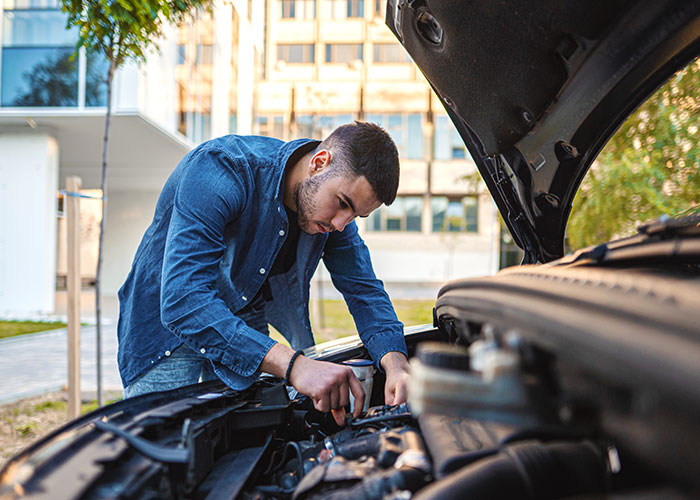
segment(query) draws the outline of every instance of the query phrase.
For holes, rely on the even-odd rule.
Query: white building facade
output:
[[[372,254],[376,272],[393,295],[431,297],[442,283],[453,278],[489,274],[498,269],[500,229],[493,203],[475,184],[464,179],[475,175],[475,167],[442,108],[418,70],[384,25],[384,3],[371,0],[216,0],[212,12],[199,12],[194,21],[170,29],[144,64],[123,67],[114,78],[112,127],[109,141],[103,293],[114,296],[124,280],[143,232],[150,222],[161,186],[183,155],[198,142],[227,133],[275,135],[286,140],[303,136],[321,138],[336,126],[358,118],[379,123],[392,135],[400,150],[402,174],[397,201],[358,223]],[[0,304],[0,314],[18,315],[53,312],[56,281],[65,275],[60,195],[67,176],[81,176],[83,187],[98,196],[105,109],[104,62],[97,56],[82,53],[71,59],[77,34],[67,30],[58,0],[3,0],[0,6]],[[81,203],[85,216],[83,266],[84,282],[95,277],[96,224],[99,219],[99,202],[85,198]],[[320,273],[320,281],[329,286],[328,274]]]

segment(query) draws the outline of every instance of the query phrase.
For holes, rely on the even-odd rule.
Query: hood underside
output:
[[[522,0],[467,2],[455,0],[388,0],[387,24],[425,75],[461,135],[517,244],[526,251],[525,262],[548,261],[562,256],[565,230],[574,195],[593,159],[626,117],[671,75],[695,57],[700,47],[700,1],[676,0],[637,2],[614,0],[584,2],[549,0],[535,3]]]

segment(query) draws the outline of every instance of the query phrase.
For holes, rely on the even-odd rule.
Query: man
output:
[[[374,124],[358,122],[337,128],[323,142],[301,139],[285,143],[274,138],[232,135],[205,142],[186,155],[169,177],[158,200],[154,217],[138,248],[130,274],[119,293],[120,304],[118,361],[126,398],[151,391],[165,390],[218,377],[237,391],[248,387],[262,371],[283,377],[301,393],[310,397],[319,411],[332,410],[338,424],[342,424],[350,390],[357,400],[356,416],[367,396],[349,367],[295,356],[294,351],[314,344],[308,315],[309,281],[322,257],[334,282],[344,296],[365,345],[378,367],[386,372],[385,396],[387,404],[397,404],[406,400],[407,352],[401,326],[381,282],[375,278],[368,251],[352,219],[366,217],[383,203],[392,204],[398,187],[399,166],[396,146],[386,132]],[[268,322],[288,339],[293,349],[277,343],[268,336]]]

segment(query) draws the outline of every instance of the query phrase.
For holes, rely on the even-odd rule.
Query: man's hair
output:
[[[354,123],[343,125],[337,128],[318,146],[317,150],[326,149],[331,152],[331,168],[338,173],[349,171],[354,177],[364,176],[371,186],[378,200],[386,205],[390,205],[395,199],[399,181],[399,157],[395,143],[386,131],[376,124],[365,122],[355,121]]]

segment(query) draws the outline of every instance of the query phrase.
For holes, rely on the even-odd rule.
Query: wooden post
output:
[[[81,284],[80,261],[80,199],[76,194],[80,192],[81,182],[80,177],[68,177],[64,204],[66,213],[67,225],[67,306],[68,360],[68,419],[74,419],[80,415],[81,400],[80,379],[80,302]]]

